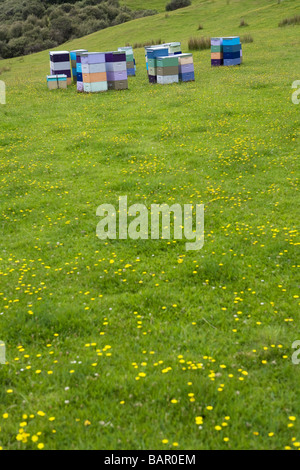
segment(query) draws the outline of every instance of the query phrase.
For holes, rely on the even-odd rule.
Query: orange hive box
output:
[[[107,76],[106,72],[99,72],[97,73],[83,74],[83,82],[88,83],[94,83],[98,82],[107,81]]]

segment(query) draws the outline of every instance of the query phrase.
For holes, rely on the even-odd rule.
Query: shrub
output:
[[[247,22],[243,19],[240,21],[240,23],[239,27],[245,27],[249,26]]]
[[[5,67],[7,66],[0,68],[0,75],[5,72],[7,72],[11,70],[10,67]]]
[[[137,10],[139,11],[135,11],[131,12],[132,18],[135,19],[144,17],[148,16],[152,16],[158,13],[156,10]]]
[[[119,24],[124,23],[131,20],[131,16],[128,14],[124,12],[120,12],[122,13],[119,13],[112,23],[112,25],[116,25]]]
[[[1,25],[3,26],[0,26],[0,41],[8,41],[6,40],[10,37],[10,33],[8,27],[5,26],[5,25]]]
[[[9,35],[12,39],[14,37],[17,38],[21,36],[22,36],[22,24],[19,20],[18,22],[14,22],[11,26]]]
[[[211,45],[211,41],[209,37],[203,37],[197,38],[199,37],[192,37],[194,38],[190,38],[188,42],[188,49],[191,50],[203,50],[210,49]]]
[[[22,14],[24,20],[26,20],[27,19],[29,15],[33,15],[37,17],[41,17],[45,12],[45,9],[42,3],[37,1],[34,1],[30,2],[25,2],[28,3],[23,9]]]
[[[244,43],[250,43],[254,42],[254,41],[253,37],[249,34],[247,34],[241,37],[241,41],[242,45]]]
[[[58,18],[56,18],[51,21],[51,28],[62,36],[62,41],[67,41],[69,38],[72,32],[72,23],[69,17],[65,15],[62,15]]]
[[[295,15],[294,17],[286,18],[279,23],[278,26],[281,27],[287,26],[290,25],[299,25],[300,23],[300,15]]]
[[[73,5],[69,3],[66,3],[61,6],[62,10],[66,13],[70,13],[73,9],[74,11],[74,5]]]
[[[133,45],[133,49],[141,48],[147,46],[163,44],[166,41],[164,41],[160,39],[154,40],[152,38],[152,40],[141,43],[134,43]]]
[[[19,38],[14,38],[10,40],[8,44],[9,52],[11,55],[11,57],[16,56],[22,55],[24,54],[24,50],[27,42],[25,37],[21,37]]]
[[[171,11],[186,7],[191,5],[191,0],[171,0],[166,6],[166,11]]]

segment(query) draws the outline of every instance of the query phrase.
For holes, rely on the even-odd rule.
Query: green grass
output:
[[[281,19],[295,15],[298,1],[230,1],[220,0],[213,2],[194,2],[190,8],[121,25],[69,43],[62,48],[86,47],[90,50],[109,50],[126,43],[142,42],[162,35],[165,41],[181,40],[185,51],[189,37],[196,35],[199,22],[203,23],[205,36],[238,34],[241,16],[249,25],[247,31],[255,41],[243,46],[244,64],[238,68],[210,68],[210,51],[194,52],[196,82],[169,86],[148,85],[142,48],[135,51],[138,76],[130,79],[129,91],[77,96],[75,88],[48,92],[45,79],[49,65],[48,52],[2,62],[9,70],[0,75],[7,85],[7,105],[0,105],[1,230],[0,277],[0,337],[7,345],[7,364],[0,366],[0,446],[4,449],[36,449],[39,443],[46,449],[268,449],[295,448],[300,439],[299,366],[292,365],[292,343],[299,338],[299,203],[299,106],[292,104],[292,81],[300,79],[299,27],[277,28]],[[96,208],[104,202],[117,205],[119,195],[128,195],[129,203],[205,203],[205,244],[201,252],[186,252],[184,241],[100,241],[96,236]],[[202,430],[195,422],[195,417],[203,416]]]
[[[121,5],[125,5],[133,10],[140,10],[151,9],[156,10],[159,12],[165,11],[165,7],[168,2],[167,0],[150,0],[152,1],[146,3],[141,0],[121,0],[120,3]]]

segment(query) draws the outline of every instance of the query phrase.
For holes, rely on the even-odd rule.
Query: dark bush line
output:
[[[59,0],[9,0],[2,0],[0,14],[0,59],[16,57],[56,47],[67,41],[84,36],[105,28],[119,24],[141,17],[156,14],[154,10],[133,11],[125,6],[120,6],[117,0],[71,0],[67,3]]]

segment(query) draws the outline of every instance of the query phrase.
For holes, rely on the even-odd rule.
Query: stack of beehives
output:
[[[179,79],[179,62],[177,56],[174,55],[172,56],[157,57],[156,61],[157,73],[157,83],[161,84],[165,84],[178,83]]]
[[[240,65],[242,61],[242,48],[239,36],[235,36],[233,37],[229,37],[211,38],[211,66],[229,66]]]
[[[106,68],[105,57],[104,53],[97,52],[89,53],[83,53],[80,55],[83,81],[83,91],[85,92],[92,93],[104,91],[107,91],[108,87]]]
[[[56,75],[48,75],[47,78],[47,85],[49,90],[60,89],[67,89],[67,76],[63,74],[58,74]]]
[[[167,43],[163,44],[163,45],[168,47],[169,53],[168,55],[174,55],[181,54],[181,43],[179,42],[170,42],[172,43]]]
[[[70,59],[70,55],[69,51],[50,51],[49,56],[50,54],[50,75],[62,75],[62,74],[67,76],[67,85],[71,85],[72,81],[71,68]]]
[[[236,36],[234,37],[224,37],[223,40],[223,65],[225,66],[229,66],[240,65],[241,63],[241,46],[240,37]]]
[[[184,82],[196,80],[195,79],[193,59],[193,55],[190,53],[185,54],[181,52],[181,42],[173,42],[159,45],[145,47],[145,52],[146,64],[149,81],[151,83],[159,83],[163,84],[172,83],[180,81]],[[172,58],[178,59],[178,63],[172,60]],[[179,68],[176,71],[174,67]]]
[[[135,76],[136,69],[134,56],[133,49],[131,46],[128,46],[124,47],[119,47],[118,50],[120,52],[125,52],[126,56],[126,60],[127,74],[129,76]]]
[[[76,52],[76,64],[77,82],[77,91],[79,92],[83,92],[84,90],[83,76],[82,69],[82,65],[81,61],[82,55],[88,52],[89,51],[84,51],[82,52]]]
[[[193,59],[193,55],[190,53],[186,53],[178,55],[179,67],[179,81],[183,82],[194,81],[195,79],[194,68]]]
[[[71,65],[73,78],[73,82],[76,83],[77,83],[77,55],[83,52],[87,52],[87,50],[83,49],[79,49],[81,50],[74,50],[70,52]]]
[[[222,66],[223,64],[223,38],[219,37],[221,38],[211,38],[211,66]]]
[[[160,57],[164,57],[168,56],[169,51],[167,46],[157,45],[159,46],[153,46],[145,48],[146,54],[146,62],[148,73],[148,78],[150,83],[157,83],[157,59]]]
[[[128,80],[126,60],[126,56],[125,52],[119,51],[109,52],[105,53],[106,71],[107,73],[108,89],[118,90],[127,89],[128,87]]]

